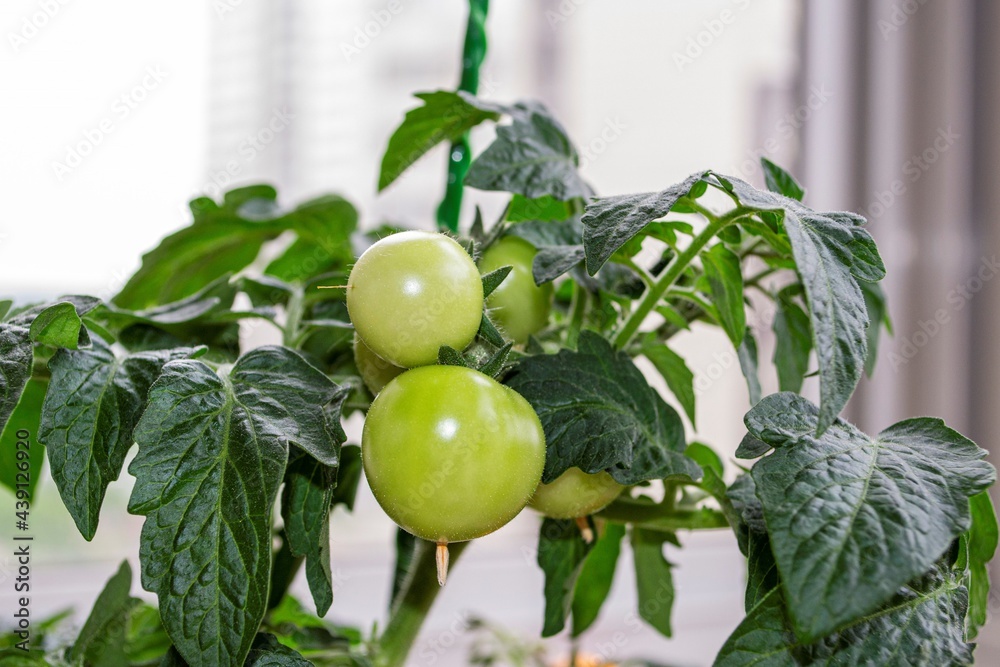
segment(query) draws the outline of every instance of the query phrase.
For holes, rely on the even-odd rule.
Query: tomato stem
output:
[[[449,565],[449,555],[448,544],[445,542],[439,542],[436,546],[436,560],[437,578],[439,586],[444,586],[447,580],[448,569]]]
[[[575,520],[577,526],[585,543],[590,544],[594,542],[594,533],[589,524],[588,517],[577,517]]]

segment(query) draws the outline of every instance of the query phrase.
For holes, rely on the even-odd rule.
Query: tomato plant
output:
[[[987,567],[997,547],[997,521],[988,493],[997,476],[983,449],[936,418],[909,418],[870,436],[840,417],[888,325],[880,253],[858,214],[811,209],[793,176],[764,159],[765,189],[707,168],[654,192],[597,196],[578,172],[578,153],[562,125],[537,101],[505,103],[476,97],[487,2],[472,0],[459,89],[421,93],[389,140],[377,182],[384,190],[436,144],[449,144],[448,185],[437,217],[441,233],[359,228],[358,210],[334,194],[286,208],[269,185],[248,186],[191,201],[192,222],[144,255],[140,269],[111,300],[75,295],[40,304],[0,303],[0,439],[10,453],[24,433],[37,434],[63,505],[86,540],[95,538],[107,489],[119,479],[132,448],[130,513],[145,518],[138,548],[142,587],[156,596],[156,608],[129,596],[133,573],[126,562],[108,583],[71,646],[6,646],[1,653],[42,665],[403,665],[438,591],[445,542],[454,565],[467,541],[497,529],[532,501],[541,512],[536,554],[544,579],[543,637],[567,631],[579,643],[600,613],[628,538],[639,618],[666,637],[672,635],[673,573],[665,554],[693,530],[729,530],[746,561],[745,618],[719,650],[715,665],[971,665],[975,637],[986,620],[991,590]],[[386,622],[370,632],[332,624],[323,618],[335,603],[330,550],[333,507],[351,508],[362,479],[398,526],[393,594]],[[693,441],[696,411],[695,375],[677,349],[675,336],[694,327],[719,329],[738,360],[751,402],[735,465],[726,465],[716,446]],[[772,311],[778,391],[765,395],[759,372],[755,309]],[[476,191],[501,192],[508,205],[493,225],[461,203]],[[261,322],[279,332],[281,344],[248,349],[238,330],[243,321]],[[475,154],[466,135],[479,124],[495,124],[493,142]],[[366,414],[361,446],[347,442],[342,419]],[[635,362],[644,357],[671,390],[661,396]],[[287,592],[301,570],[312,596],[309,608]],[[30,500],[34,485],[19,489],[12,474],[0,481]],[[800,395],[806,381],[818,386],[818,404]]]

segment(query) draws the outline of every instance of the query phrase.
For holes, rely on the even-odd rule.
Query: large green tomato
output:
[[[454,240],[441,234],[417,231],[409,231],[391,235],[377,242],[360,256],[350,274],[347,287],[347,307],[357,333],[376,355],[398,366],[409,368],[434,363],[440,347],[446,345],[461,351],[474,339],[481,323],[483,308],[483,289],[477,267],[464,249]]]
[[[463,367],[435,365],[414,369],[401,374],[382,389],[369,409],[362,434],[362,458],[367,480],[381,507],[398,525],[418,537],[441,544],[469,540],[491,533],[507,523],[522,510],[539,483],[545,460],[545,435],[536,413],[523,397],[480,372]]]
[[[569,469],[549,484],[540,484],[530,502],[530,506],[549,517],[559,519],[569,519],[587,516],[603,509],[619,495],[624,487],[613,479],[607,472],[603,471],[593,474],[586,473],[576,467]]]
[[[405,370],[383,359],[377,355],[364,343],[359,336],[355,335],[353,347],[355,364],[365,385],[373,395],[377,395],[386,384]]]
[[[552,300],[552,286],[550,282],[540,286],[535,284],[532,271],[532,264],[537,251],[530,243],[517,237],[509,236],[500,239],[486,250],[480,260],[480,269],[484,274],[508,265],[513,267],[511,272],[488,298],[486,303],[491,316],[503,332],[516,343],[521,344],[527,341],[528,337],[545,327],[548,322]]]

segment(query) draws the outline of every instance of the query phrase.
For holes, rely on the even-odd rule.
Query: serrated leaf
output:
[[[682,358],[665,344],[654,342],[650,342],[642,346],[642,354],[651,362],[667,383],[668,387],[686,413],[693,427],[696,423],[696,397],[694,389],[694,376]]]
[[[506,214],[506,220],[515,223],[527,221],[562,221],[574,216],[575,203],[571,201],[562,201],[548,195],[538,198],[530,199],[516,193],[511,201]]]
[[[584,227],[584,245],[586,249],[588,274],[594,275],[611,257],[614,253],[644,229],[650,223],[666,215],[680,199],[688,195],[707,172],[697,172],[679,183],[659,192],[596,198],[587,205],[582,220]]]
[[[130,596],[132,577],[131,569],[127,561],[123,561],[117,572],[107,583],[97,598],[91,612],[73,645],[69,650],[67,656],[70,661],[85,661],[89,664],[111,667],[127,667],[129,663],[125,651],[126,630],[131,612],[140,601]]]
[[[133,434],[140,450],[128,469],[136,479],[128,511],[145,516],[140,545],[143,587],[157,595],[164,624],[181,655],[192,665],[242,664],[267,606],[271,548],[271,511],[292,444],[310,453],[336,453],[336,443],[322,407],[333,398],[339,388],[292,350],[276,347],[262,347],[245,354],[223,378],[202,362],[178,359],[167,364],[150,390],[148,405]]]
[[[940,420],[925,418],[910,419],[891,426],[873,439],[839,419],[820,438],[814,435],[821,411],[807,400],[789,392],[767,396],[746,415],[745,422],[750,433],[776,450],[756,463],[752,470],[757,495],[762,503],[772,547],[797,635],[805,641],[821,637],[885,603],[901,585],[928,570],[970,524],[969,498],[992,485],[996,476],[993,467],[982,460],[986,453]]]
[[[775,301],[775,317],[772,325],[775,336],[775,348],[773,361],[777,371],[780,391],[789,391],[798,393],[802,386],[804,378],[808,371],[808,364],[812,348],[812,335],[810,327],[809,315],[792,299],[788,291],[782,289]],[[871,347],[868,354],[871,356]]]
[[[533,277],[536,285],[541,285],[552,281],[574,268],[584,260],[585,256],[583,246],[546,246],[540,247],[533,261],[532,268]]]
[[[378,187],[380,192],[393,182],[411,165],[432,148],[442,142],[454,142],[474,127],[487,120],[498,120],[500,116],[498,109],[481,103],[473,97],[449,91],[436,91],[415,94],[424,104],[407,112],[402,123],[391,136],[381,163]]]
[[[747,327],[741,343],[737,346],[737,354],[742,372],[747,382],[750,404],[754,405],[761,399],[762,391],[759,378],[758,367],[758,353],[756,340],[751,329]]]
[[[761,157],[760,161],[764,174],[766,186],[771,191],[785,196],[798,201],[802,201],[805,193],[803,188],[799,184],[789,173],[765,157]]]
[[[734,346],[739,346],[744,338],[746,330],[746,320],[743,296],[743,280],[740,258],[723,244],[716,244],[706,251],[702,252],[701,257],[705,274],[710,290],[710,295],[720,323],[723,329],[729,337]]]
[[[571,607],[572,615],[572,637],[578,637],[583,633],[595,622],[604,603],[611,589],[621,549],[621,541],[625,534],[625,525],[617,523],[609,523],[587,556],[575,585]]]
[[[347,268],[353,263],[354,255],[351,243],[351,236],[358,224],[358,212],[350,202],[338,196],[328,195],[302,204],[283,219],[286,224],[297,233],[298,237],[283,253],[270,262],[264,270],[265,276],[271,276],[287,283],[307,283],[311,278]]]
[[[665,533],[633,527],[631,531],[631,543],[633,552],[638,598],[638,608],[640,616],[655,629],[667,638],[672,636],[671,620],[674,597],[674,588],[672,574],[672,566],[663,555],[664,544],[669,537]]]
[[[508,265],[501,267],[482,276],[484,298],[490,295],[503,282],[513,269],[513,266]]]
[[[545,246],[582,246],[583,227],[578,219],[573,218],[567,220],[551,222],[529,221],[512,225],[508,228],[506,233],[524,239],[536,248],[541,248]]]
[[[868,616],[853,621],[838,633],[811,645],[797,640],[788,623],[780,590],[775,590],[765,596],[727,640],[713,664],[717,667],[740,667],[754,665],[761,667],[795,667],[799,665],[877,665],[881,667],[956,667],[972,664],[972,646],[964,640],[962,622],[965,613],[967,592],[947,577],[933,576],[901,589],[888,604]]]
[[[243,667],[313,667],[314,663],[307,660],[295,650],[280,643],[274,635],[261,633],[255,637],[250,651]]]
[[[0,433],[4,430],[9,419],[19,401],[25,386],[32,373],[33,355],[33,345],[30,337],[28,324],[15,320],[10,322],[0,323]]]
[[[39,421],[48,384],[48,378],[36,377],[29,380],[25,385],[15,408],[9,417],[5,427],[0,432],[0,484],[9,489],[16,495],[18,483],[22,484],[21,488],[27,491],[30,499],[34,498],[34,493],[40,479],[46,450],[38,445]],[[23,487],[23,478],[18,478],[18,463],[19,451],[26,451],[28,458],[28,480],[27,487]],[[24,445],[18,446],[18,442],[27,443],[27,451]],[[27,438],[23,437],[27,432]]]
[[[968,534],[969,574],[968,585],[970,597],[970,605],[967,620],[968,636],[970,640],[976,637],[979,630],[987,621],[990,602],[990,579],[989,564],[995,555],[998,545],[998,523],[993,504],[988,492],[984,491],[970,498],[970,508],[972,524]]]
[[[101,507],[109,484],[118,479],[127,454],[133,443],[132,433],[144,406],[148,389],[167,361],[189,356],[195,351],[189,348],[131,354],[120,358],[101,339],[94,339],[91,347],[78,350],[60,349],[49,362],[51,377],[41,412],[38,439],[47,449],[52,475],[64,504],[85,539],[91,540],[97,529]]]
[[[610,344],[596,333],[585,330],[580,333],[577,352],[565,349],[554,355],[536,355],[522,360],[505,382],[527,399],[539,415],[546,435],[547,453],[543,481],[549,483],[571,467],[578,467],[591,474],[605,469],[620,483],[629,485],[648,480],[676,476],[696,479],[700,477],[699,467],[683,454],[685,445],[683,425],[679,416],[648,383],[627,353],[614,351]]]
[[[591,191],[577,172],[578,156],[564,129],[543,105],[536,103],[518,104],[510,125],[498,126],[496,140],[472,162],[464,184],[481,190],[510,192],[532,199],[548,196],[561,201],[590,197]]]
[[[537,561],[545,575],[545,607],[542,637],[550,637],[562,631],[571,610],[575,585],[583,567],[584,561],[591,548],[582,538],[574,521],[545,518],[540,529],[538,546]]]
[[[294,556],[306,558],[306,569],[307,581],[316,606],[316,614],[321,617],[325,615],[331,606],[333,598],[330,552],[329,517],[337,478],[337,469],[323,464],[306,455],[300,455],[289,463],[285,476],[285,483],[282,501],[282,515],[284,522],[284,531],[291,551]]]
[[[60,348],[76,349],[81,335],[82,321],[74,305],[68,302],[60,302],[46,308],[33,319],[29,330],[31,338],[34,342]]]

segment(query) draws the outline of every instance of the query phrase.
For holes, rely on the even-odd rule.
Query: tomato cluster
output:
[[[574,468],[549,485],[539,484],[545,460],[545,436],[537,414],[522,396],[483,373],[470,368],[435,364],[442,345],[461,350],[474,343],[486,305],[502,331],[519,344],[547,325],[552,297],[551,286],[536,286],[530,268],[536,250],[525,241],[512,237],[502,238],[485,251],[479,269],[461,244],[442,234],[414,231],[390,235],[371,246],[355,263],[347,284],[347,307],[357,335],[354,346],[355,362],[366,386],[376,396],[368,412],[362,436],[362,458],[366,477],[377,501],[394,522],[417,537],[444,545],[481,537],[505,525],[529,503],[543,513],[560,518],[584,516],[605,507],[621,489],[605,472],[590,476]],[[481,275],[506,265],[513,268],[503,283],[485,301]]]

